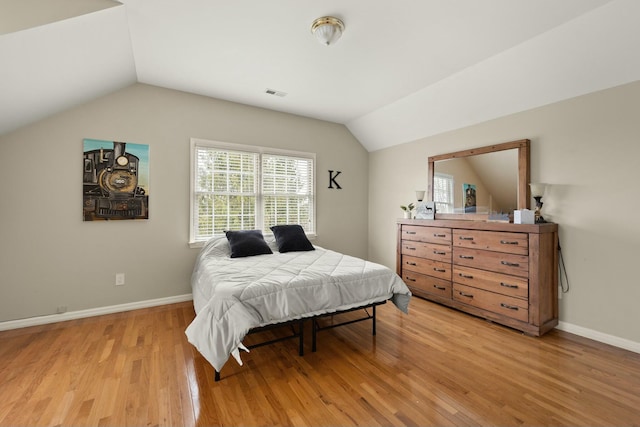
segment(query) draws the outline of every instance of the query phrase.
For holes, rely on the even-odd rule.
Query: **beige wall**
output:
[[[525,138],[531,139],[531,181],[551,184],[544,197],[543,215],[559,225],[559,234],[571,288],[560,300],[560,321],[640,343],[640,325],[638,264],[640,257],[640,198],[634,184],[640,175],[638,166],[640,159],[640,81],[627,85],[588,95],[398,146],[370,153],[369,170],[369,259],[391,267],[395,267],[396,221],[402,214],[398,206],[414,199],[414,190],[426,187],[427,158],[432,155]]]
[[[636,308],[640,293],[635,267],[640,251],[640,223],[636,219],[640,203],[632,184],[638,177],[640,82],[622,86],[368,154],[343,126],[146,85],[138,84],[0,137],[0,272],[0,321],[52,314],[59,305],[74,311],[179,295],[190,293],[189,278],[197,249],[188,249],[189,141],[192,137],[317,152],[317,244],[395,267],[396,219],[402,215],[399,206],[415,199],[415,189],[425,189],[428,156],[523,138],[532,139],[531,179],[552,184],[544,198],[544,216],[560,224],[560,237],[572,290],[560,300],[561,321],[640,343],[640,313]],[[150,144],[151,218],[147,221],[83,223],[80,215],[81,187],[79,161],[83,137]],[[328,190],[328,169],[343,171],[338,179],[343,190]],[[114,287],[115,272],[126,272],[126,286]]]
[[[191,137],[312,152],[317,154],[317,244],[356,256],[367,257],[367,152],[344,126],[232,103],[136,83],[125,89],[0,137],[0,256],[0,321],[54,314],[59,305],[74,311],[191,293],[189,280],[197,249],[188,248],[189,206],[189,145]],[[150,145],[150,219],[146,221],[83,222],[81,214],[81,155],[83,138],[114,140]],[[327,189],[329,169],[343,171],[338,180],[343,190]],[[126,273],[126,286],[114,287],[115,273]]]

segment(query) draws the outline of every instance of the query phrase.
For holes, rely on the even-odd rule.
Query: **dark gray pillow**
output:
[[[295,224],[296,225],[278,225],[270,227],[275,237],[279,252],[284,253],[294,251],[310,251],[315,249],[306,236],[303,228],[299,225]]]
[[[226,231],[225,233],[230,245],[231,251],[230,258],[245,257],[264,254],[271,254],[273,253],[266,242],[260,230],[244,230],[240,231]]]

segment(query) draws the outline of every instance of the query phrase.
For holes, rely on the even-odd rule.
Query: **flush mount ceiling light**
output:
[[[325,16],[317,19],[312,24],[311,31],[320,42],[325,45],[328,46],[337,42],[345,28],[343,22],[337,18],[329,16]]]

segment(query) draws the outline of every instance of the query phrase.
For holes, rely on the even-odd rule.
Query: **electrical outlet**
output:
[[[57,309],[57,313],[60,314],[67,312],[67,306],[58,306]]]
[[[115,286],[121,286],[125,285],[125,274],[123,273],[117,273],[115,277]]]

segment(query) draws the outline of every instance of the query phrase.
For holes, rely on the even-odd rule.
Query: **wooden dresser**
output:
[[[414,220],[398,220],[397,272],[409,287],[413,294],[516,329],[530,335],[539,336],[554,328],[558,323],[558,243],[557,224],[550,223],[533,225],[457,220]]]

